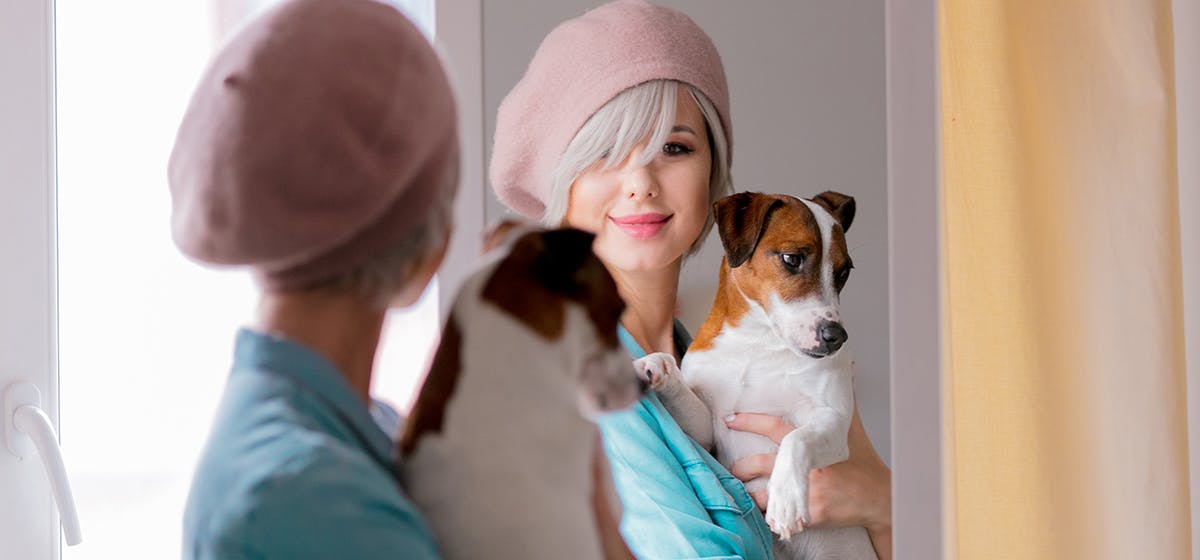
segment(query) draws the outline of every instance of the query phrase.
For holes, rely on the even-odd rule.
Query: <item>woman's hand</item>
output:
[[[856,407],[848,435],[849,457],[846,461],[811,471],[809,477],[809,508],[811,526],[815,528],[861,526],[867,528],[879,558],[885,560],[891,558],[891,471],[881,459],[868,438]],[[774,416],[751,413],[739,413],[726,423],[730,429],[761,434],[778,444],[795,428],[787,420]],[[776,455],[772,453],[748,456],[734,463],[730,469],[732,474],[745,482],[760,477],[769,477],[774,466]],[[751,494],[759,508],[765,510],[769,496],[766,489]]]

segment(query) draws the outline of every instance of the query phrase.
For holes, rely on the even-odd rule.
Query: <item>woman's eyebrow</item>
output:
[[[671,132],[688,132],[694,135],[697,133],[690,127],[685,125],[676,125],[672,128]]]

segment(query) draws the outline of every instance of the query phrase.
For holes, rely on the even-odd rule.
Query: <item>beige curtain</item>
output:
[[[947,0],[940,3],[943,181],[947,547],[949,559],[1183,559],[1190,554],[1183,319],[1175,137],[1171,4],[1169,0]]]

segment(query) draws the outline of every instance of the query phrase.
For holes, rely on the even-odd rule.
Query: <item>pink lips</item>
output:
[[[654,236],[662,230],[673,215],[654,213],[644,213],[617,217],[610,217],[611,222],[624,232],[634,238],[649,238]]]

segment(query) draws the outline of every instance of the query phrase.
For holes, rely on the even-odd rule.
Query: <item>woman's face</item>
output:
[[[609,169],[600,169],[604,162],[599,162],[578,176],[571,186],[566,221],[567,225],[595,233],[594,251],[606,264],[619,270],[634,271],[659,269],[679,260],[697,238],[709,213],[709,186],[712,158],[703,115],[690,95],[681,90],[677,97],[675,122],[671,133],[652,161],[642,167],[638,161],[645,143],[635,148],[624,162]]]

